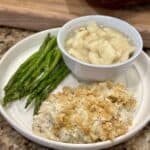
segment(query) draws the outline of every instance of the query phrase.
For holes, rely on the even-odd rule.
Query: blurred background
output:
[[[0,0],[0,26],[7,26],[26,29],[36,31],[42,30],[54,27],[59,27],[69,20],[76,17],[86,15],[97,14],[115,16],[126,20],[130,23],[134,25],[141,33],[144,39],[144,43],[146,47],[150,47],[150,45],[148,41],[150,36],[150,19],[149,21],[150,13],[150,0]]]

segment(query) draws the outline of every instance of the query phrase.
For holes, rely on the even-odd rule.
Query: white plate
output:
[[[126,84],[129,89],[134,92],[136,97],[138,101],[138,108],[135,114],[134,122],[132,127],[128,133],[115,139],[114,141],[109,141],[101,142],[90,144],[69,144],[48,140],[33,134],[31,128],[32,122],[32,118],[33,106],[28,109],[24,109],[25,99],[20,100],[22,101],[17,101],[11,104],[12,105],[4,109],[0,104],[0,112],[5,118],[16,130],[29,139],[40,144],[50,147],[58,149],[66,149],[72,150],[76,149],[93,150],[109,147],[124,141],[128,139],[134,135],[150,120],[150,115],[149,117],[150,111],[149,107],[150,105],[150,93],[148,88],[150,84],[150,60],[147,55],[143,52],[137,60],[133,65],[128,71],[123,73],[119,78],[113,79],[116,81],[120,81]],[[3,57],[0,62],[0,100],[2,100],[4,93],[3,89],[5,85],[11,76],[16,70],[21,63],[30,55],[38,49],[44,38],[49,32],[52,34],[56,35],[59,29],[58,28],[52,29],[37,33],[21,41],[11,48]],[[65,85],[75,86],[78,85],[78,81],[70,74],[58,87],[54,92],[56,92],[59,90]]]

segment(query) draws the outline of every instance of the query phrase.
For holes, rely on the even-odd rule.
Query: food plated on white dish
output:
[[[146,86],[149,82],[149,69],[150,61],[147,55],[143,52],[134,60],[133,65],[128,68],[126,72],[121,75],[104,82],[84,83],[70,73],[63,61],[58,49],[56,47],[55,38],[61,29],[57,28],[58,29],[52,29],[37,33],[23,40],[10,49],[0,62],[0,95],[1,103],[0,110],[2,114],[13,127],[22,134],[31,140],[46,146],[58,149],[85,149],[94,150],[109,147],[124,141],[128,139],[138,132],[149,120],[149,102],[148,100],[150,96]],[[42,61],[43,54],[38,55],[35,59],[37,63],[30,63],[32,68],[35,64],[39,66],[35,69],[31,69],[27,67],[31,72],[31,76],[20,75],[14,80],[14,73],[18,70],[19,66],[28,60],[34,56],[40,51],[39,47],[41,46],[45,38],[50,34],[49,39],[50,47],[45,58],[52,58],[53,62],[49,59],[43,59],[43,61],[39,62],[39,57]],[[27,103],[25,102],[30,102],[27,109],[24,108]],[[22,83],[18,82],[18,78],[21,78]],[[51,64],[53,64],[53,69],[51,69]],[[22,96],[22,91],[26,94]],[[13,99],[8,97],[13,95]],[[54,42],[54,49],[52,44]],[[47,57],[51,55],[54,57]],[[44,66],[48,63],[47,67]],[[53,39],[52,43],[50,41]]]
[[[101,82],[103,83],[83,84],[75,88],[64,87],[62,92],[58,92],[57,94],[51,94],[45,102],[43,102],[38,114],[34,116],[32,127],[35,134],[39,135],[52,140],[64,142],[69,143],[93,143],[102,141],[111,140],[128,132],[128,129],[131,127],[136,106],[136,101],[132,94],[122,85],[117,83],[107,82]]]

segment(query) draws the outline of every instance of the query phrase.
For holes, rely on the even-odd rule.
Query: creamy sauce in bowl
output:
[[[65,47],[68,53],[78,59],[84,62],[92,64],[105,64],[103,65],[119,63],[124,61],[130,58],[130,56],[134,53],[135,49],[135,47],[130,39],[125,35],[116,29],[104,26],[98,26],[95,22],[91,22],[87,26],[81,27],[77,29],[71,33],[70,34],[65,42]]]

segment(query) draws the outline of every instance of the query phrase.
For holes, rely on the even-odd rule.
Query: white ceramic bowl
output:
[[[140,34],[139,33],[133,26],[122,20],[117,18],[106,16],[97,15],[94,15],[90,16],[85,16],[74,19],[66,23],[59,31],[57,38],[58,45],[63,55],[64,60],[66,64],[68,67],[76,77],[82,80],[86,80],[91,81],[95,80],[99,81],[111,79],[119,75],[129,68],[134,60],[139,56],[142,51],[143,46],[143,42]],[[65,49],[64,44],[68,34],[77,28],[88,25],[92,20],[98,24],[114,28],[120,31],[130,38],[135,46],[135,52],[133,56],[126,61],[120,63],[109,65],[101,65],[89,64],[81,61],[70,55]]]

